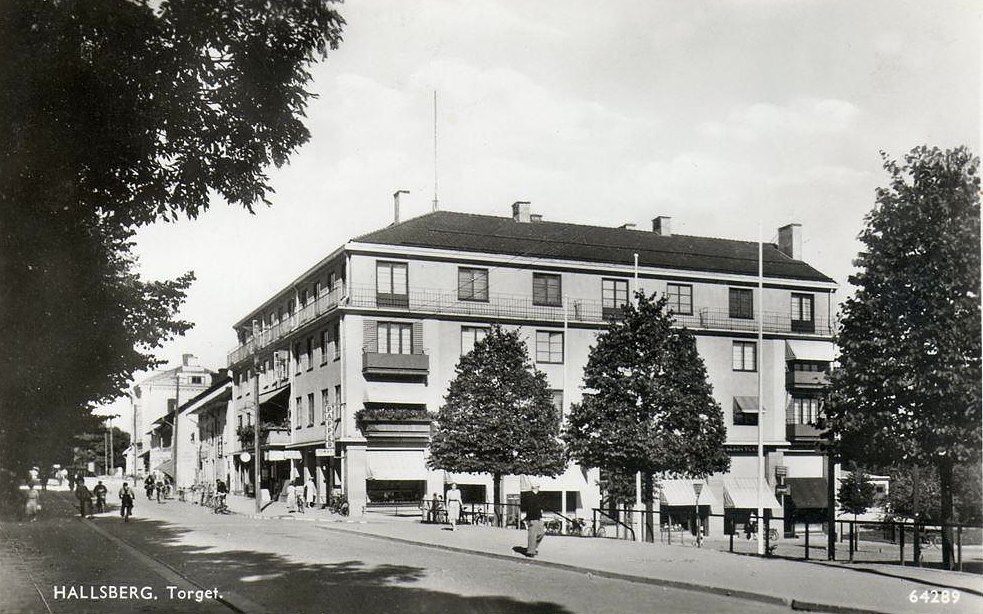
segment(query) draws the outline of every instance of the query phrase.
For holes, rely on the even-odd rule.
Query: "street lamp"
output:
[[[695,495],[695,522],[697,537],[697,546],[702,548],[702,538],[701,521],[699,511],[699,498],[704,485],[700,482],[694,482],[693,487]]]

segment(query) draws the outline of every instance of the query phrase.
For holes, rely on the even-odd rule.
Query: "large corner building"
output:
[[[704,512],[744,514],[756,506],[755,488],[757,427],[760,419],[766,454],[766,476],[780,496],[769,493],[766,507],[792,506],[803,512],[825,505],[825,461],[816,448],[819,396],[833,352],[831,320],[836,283],[801,259],[802,231],[796,223],[779,229],[779,244],[764,244],[764,293],[758,300],[758,243],[672,234],[670,218],[656,218],[651,229],[599,227],[547,221],[531,213],[527,203],[515,203],[511,218],[442,211],[430,213],[362,236],[345,243],[234,324],[240,344],[227,357],[232,376],[233,428],[247,436],[234,443],[233,489],[252,493],[253,462],[261,462],[261,488],[277,496],[285,480],[310,474],[322,493],[344,492],[355,511],[365,504],[418,500],[444,490],[447,480],[460,484],[466,501],[491,501],[490,475],[450,475],[426,468],[430,427],[426,413],[439,409],[460,357],[494,324],[520,329],[536,367],[545,372],[564,413],[581,398],[583,369],[595,339],[630,296],[635,278],[642,292],[667,296],[678,323],[694,332],[716,399],[723,408],[732,467],[728,474],[710,477],[700,499]],[[556,511],[588,517],[600,501],[603,482],[597,470],[570,466],[562,476],[542,481],[542,489]],[[691,482],[666,480],[660,496],[663,510],[692,509],[695,499]],[[250,427],[257,396],[261,413],[262,459],[254,458]],[[506,499],[518,498],[520,477],[504,479]],[[759,348],[756,334],[759,309],[764,315],[764,342]],[[757,370],[763,373],[764,399],[757,398]]]

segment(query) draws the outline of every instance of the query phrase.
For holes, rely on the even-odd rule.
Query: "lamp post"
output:
[[[702,548],[702,535],[701,520],[699,512],[699,498],[704,485],[700,482],[695,482],[693,485],[695,496],[695,521],[697,540],[697,546]]]

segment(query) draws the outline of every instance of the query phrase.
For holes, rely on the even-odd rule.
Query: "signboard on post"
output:
[[[334,455],[332,449],[324,448],[316,448],[315,451],[315,457],[333,457]]]

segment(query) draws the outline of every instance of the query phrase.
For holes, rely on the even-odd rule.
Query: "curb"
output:
[[[600,570],[562,563],[531,559],[518,559],[514,556],[477,550],[383,535],[347,530],[341,527],[320,526],[316,528],[338,531],[371,538],[453,552],[482,556],[488,558],[518,562],[543,567],[557,569],[594,576],[631,582],[693,591],[788,607],[794,610],[828,612],[835,614],[890,614],[883,611],[810,602],[754,592],[708,585]]]

